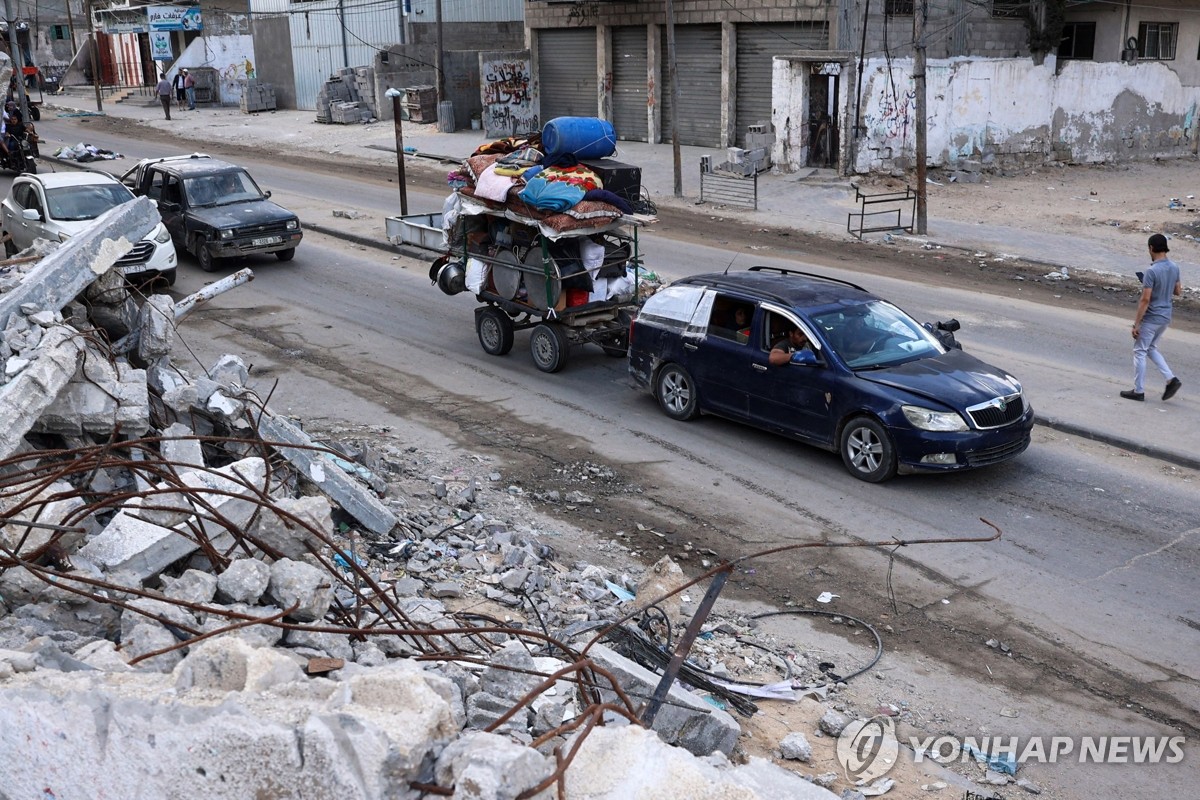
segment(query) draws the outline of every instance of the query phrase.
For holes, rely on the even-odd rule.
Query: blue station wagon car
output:
[[[1028,446],[1035,415],[1018,380],[953,346],[898,308],[854,284],[790,270],[754,266],[745,272],[698,275],[677,281],[648,299],[630,329],[629,367],[636,384],[652,392],[666,415],[681,421],[709,412],[840,453],[848,472],[864,481],[881,482],[902,472],[959,470],[999,463],[1021,454]],[[772,365],[769,353],[795,329],[803,334],[802,346],[780,365]]]

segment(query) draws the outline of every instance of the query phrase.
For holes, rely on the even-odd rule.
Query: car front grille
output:
[[[1027,434],[1019,440],[994,447],[969,451],[964,454],[967,464],[973,467],[979,467],[998,463],[1017,456],[1027,448],[1032,438]]]
[[[287,221],[280,221],[280,222],[252,225],[240,227],[234,230],[234,236],[238,238],[247,237],[259,238],[268,236],[281,235],[287,232]]]
[[[118,260],[117,266],[124,267],[146,263],[150,260],[155,251],[155,246],[153,242],[142,240],[135,244],[133,248],[124,256]]]
[[[982,404],[966,409],[977,428],[982,429],[996,428],[1013,423],[1021,418],[1026,413],[1022,395],[1020,393],[1001,398],[997,398]]]

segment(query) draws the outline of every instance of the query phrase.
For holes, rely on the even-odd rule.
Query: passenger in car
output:
[[[768,357],[769,364],[773,366],[781,366],[789,363],[794,353],[809,346],[809,342],[804,332],[794,325],[786,331],[786,335],[773,345]]]
[[[734,309],[732,321],[732,328],[736,333],[737,341],[742,342],[749,341],[751,321],[751,310],[744,306],[739,306]]]

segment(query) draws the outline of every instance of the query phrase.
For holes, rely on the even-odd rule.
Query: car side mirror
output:
[[[790,363],[808,366],[815,366],[818,362],[816,355],[813,351],[806,349],[796,351],[792,354]]]
[[[268,199],[270,199],[272,195],[272,191],[268,190],[264,192],[264,197]]]
[[[163,201],[159,203],[162,211],[174,213],[181,211],[182,205],[177,202]]]
[[[33,221],[41,221],[42,216],[39,210],[27,208],[22,210],[21,216],[24,220]]]

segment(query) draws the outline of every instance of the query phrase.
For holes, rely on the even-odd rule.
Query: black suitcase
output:
[[[581,160],[580,163],[592,170],[601,180],[605,189],[621,197],[631,204],[640,200],[641,188],[641,167],[606,158]]]

